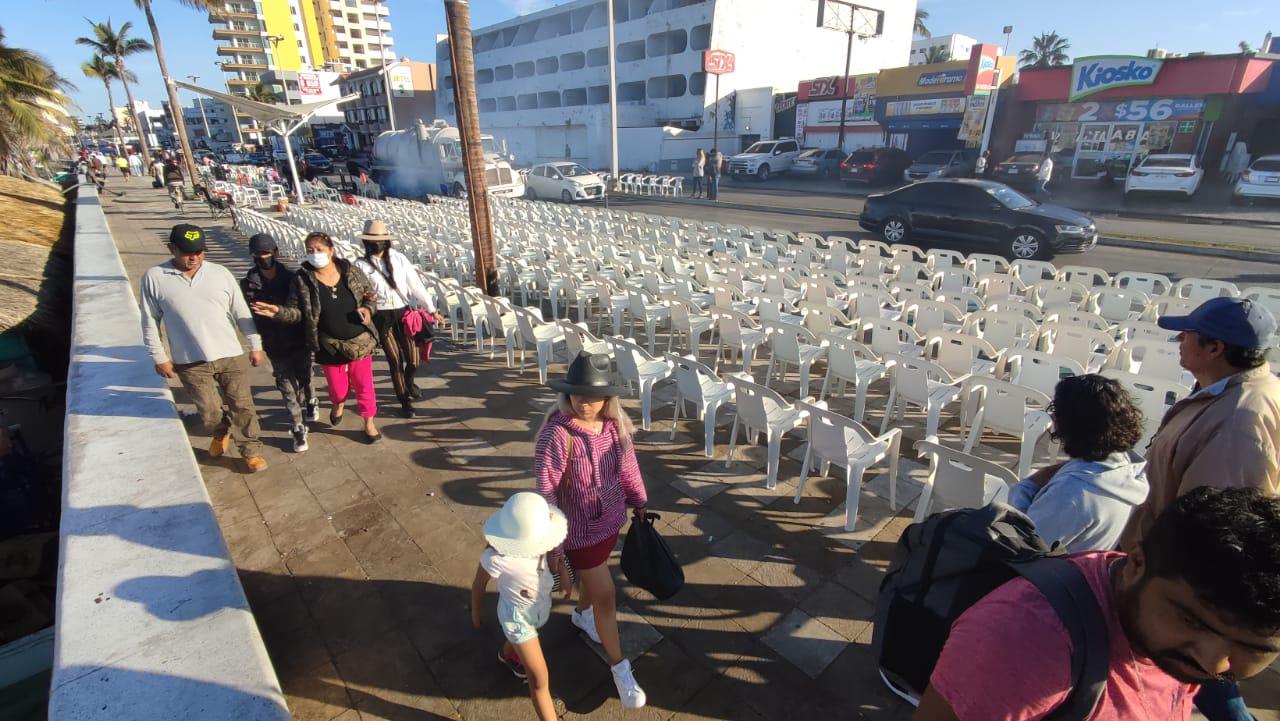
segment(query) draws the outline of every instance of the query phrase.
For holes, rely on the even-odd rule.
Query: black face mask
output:
[[[275,262],[274,255],[269,257],[255,257],[254,260],[258,268],[265,270],[270,269],[274,266]]]
[[[375,255],[383,253],[389,248],[390,243],[387,241],[364,241],[364,247],[368,254]]]

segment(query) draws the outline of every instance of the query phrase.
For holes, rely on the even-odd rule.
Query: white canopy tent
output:
[[[184,82],[174,80],[174,84],[185,89],[222,101],[258,120],[285,139],[285,147],[294,188],[297,193],[299,206],[305,203],[290,140],[290,136],[309,121],[318,111],[330,105],[358,99],[359,95],[354,94],[335,99],[296,105],[265,103],[250,99],[246,97],[212,90]]]

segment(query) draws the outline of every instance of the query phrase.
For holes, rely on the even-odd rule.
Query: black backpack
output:
[[[960,509],[939,513],[907,528],[898,542],[892,561],[881,586],[874,620],[873,649],[883,679],[896,694],[917,700],[924,692],[955,620],[967,609],[997,587],[1014,578],[1023,577],[1035,585],[1056,611],[1071,639],[1072,689],[1066,700],[1045,718],[1055,721],[1087,721],[1095,710],[1109,673],[1108,627],[1085,575],[1058,550],[1049,547],[1035,532],[1034,523],[1019,511],[997,503],[979,509]]]

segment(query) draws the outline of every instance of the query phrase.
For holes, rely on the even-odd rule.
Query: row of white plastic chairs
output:
[[[676,176],[651,175],[628,173],[624,173],[619,175],[619,183],[623,192],[639,195],[668,196],[681,196],[683,187],[683,178]]]

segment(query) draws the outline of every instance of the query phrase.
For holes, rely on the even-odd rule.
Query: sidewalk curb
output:
[[[1257,248],[1196,245],[1161,239],[1147,239],[1132,237],[1101,236],[1099,245],[1182,253],[1199,256],[1216,257],[1255,262],[1280,263],[1280,253]],[[622,197],[660,201],[676,205],[685,204],[745,211],[766,212],[783,215],[826,218],[857,223],[859,218],[857,213],[817,209],[796,208],[703,200],[699,199],[627,195]]]
[[[1110,208],[1101,208],[1070,205],[1071,208],[1080,212],[1103,217],[1138,220],[1148,220],[1166,222],[1180,221],[1193,224],[1216,225],[1268,228],[1280,228],[1280,220],[1259,219],[1203,214],[1175,215],[1137,210]],[[847,194],[817,189],[813,190],[797,190],[771,187],[767,190],[799,196],[809,195],[833,198],[864,200],[866,195]],[[790,208],[765,204],[754,205],[738,204],[742,209],[755,210],[765,209],[771,212],[784,212]],[[656,198],[666,201],[674,201],[699,202],[694,199],[665,196],[649,196],[623,195],[619,193],[619,197]],[[813,213],[837,213],[841,212],[822,209],[813,209]],[[718,203],[723,207],[737,207],[722,203]]]

